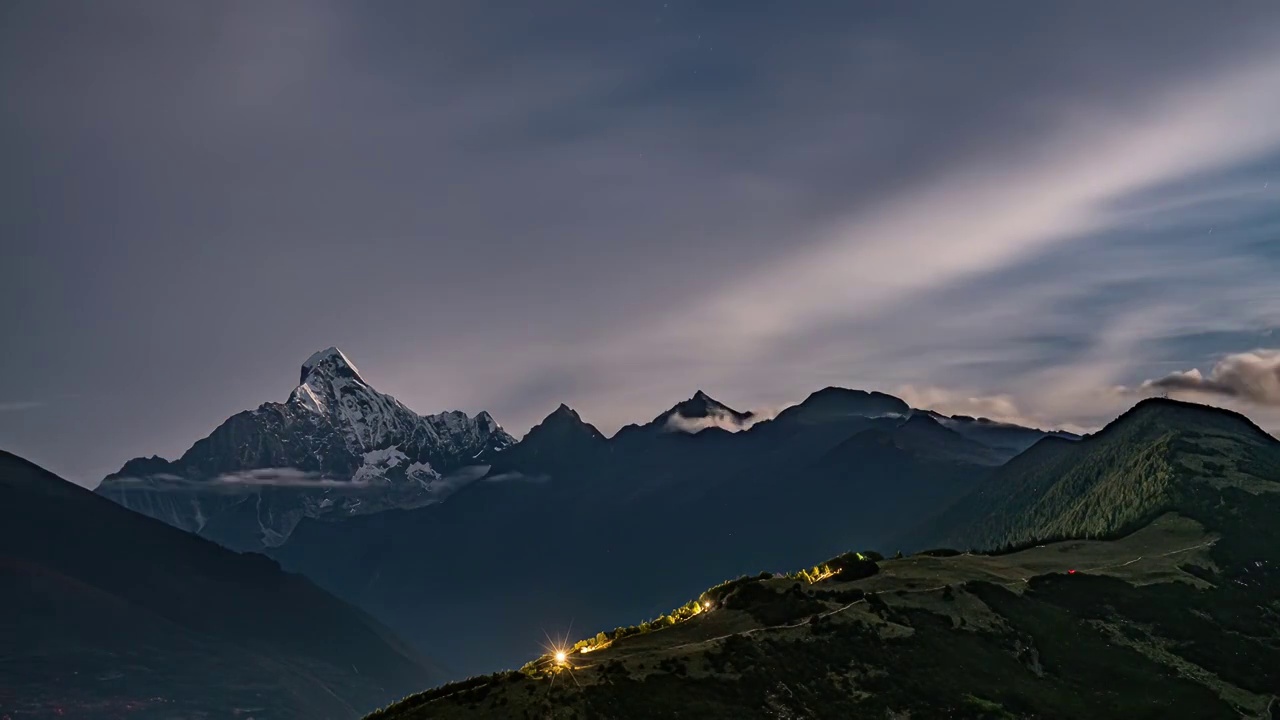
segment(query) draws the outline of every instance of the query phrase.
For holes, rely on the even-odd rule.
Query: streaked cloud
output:
[[[826,384],[911,392],[944,408],[1056,427],[1096,428],[1134,400],[1123,388],[1198,366],[1209,379],[1219,358],[1275,345],[1263,336],[1280,325],[1280,123],[1280,4],[1252,2],[900,3],[815,3],[804,12],[779,12],[773,3],[596,6],[571,0],[536,4],[310,3],[287,13],[256,3],[123,2],[93,5],[17,4],[0,24],[0,84],[13,111],[0,114],[8,246],[0,276],[0,322],[20,341],[0,355],[0,396],[79,398],[42,413],[2,413],[8,446],[89,486],[133,455],[177,455],[232,413],[288,395],[300,362],[318,347],[342,346],[373,384],[421,412],[486,409],[517,435],[565,401],[605,432],[661,412],[699,387],[737,407],[785,407]],[[1199,394],[1226,403],[1244,403],[1243,395]],[[1247,408],[1265,426],[1273,407]]]
[[[15,412],[43,407],[45,403],[38,401],[0,401],[0,412]]]

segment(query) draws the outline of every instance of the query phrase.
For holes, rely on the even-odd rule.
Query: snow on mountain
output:
[[[486,411],[472,417],[457,410],[422,417],[393,397],[373,389],[341,350],[331,347],[311,355],[301,366],[299,381],[284,403],[265,403],[256,409],[235,414],[173,462],[156,457],[130,460],[116,473],[107,477],[96,491],[127,507],[243,550],[282,543],[302,516],[318,517],[335,513],[362,514],[397,507],[413,507],[438,501],[461,485],[457,478],[476,475],[454,471],[483,463],[487,457],[515,442]]]

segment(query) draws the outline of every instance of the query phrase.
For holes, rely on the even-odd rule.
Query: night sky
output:
[[[918,405],[1039,425],[1093,430],[1145,394],[1162,392],[1241,409],[1270,430],[1280,430],[1280,71],[1280,3],[1263,0],[1080,2],[559,2],[175,2],[7,2],[0,4],[0,323],[0,445],[90,487],[133,455],[176,456],[234,412],[288,397],[304,358],[329,345],[341,346],[371,384],[420,412],[488,410],[517,437],[563,401],[608,433],[702,390],[740,409],[778,409],[828,384],[891,391]]]

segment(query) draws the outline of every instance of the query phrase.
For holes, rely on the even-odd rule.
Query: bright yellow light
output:
[[[566,662],[567,656],[566,652],[562,650],[555,651],[555,659],[556,663],[560,664],[564,664]]]
[[[712,603],[709,601],[707,601],[703,603],[703,609],[706,610],[710,610],[712,607]]]

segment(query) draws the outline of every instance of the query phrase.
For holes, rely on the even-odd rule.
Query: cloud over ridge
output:
[[[1142,383],[1140,390],[1201,393],[1237,398],[1261,405],[1280,406],[1280,349],[1256,349],[1252,351],[1225,355],[1211,367],[1207,375],[1196,368],[1184,371],[1176,371],[1162,377],[1148,380]]]

